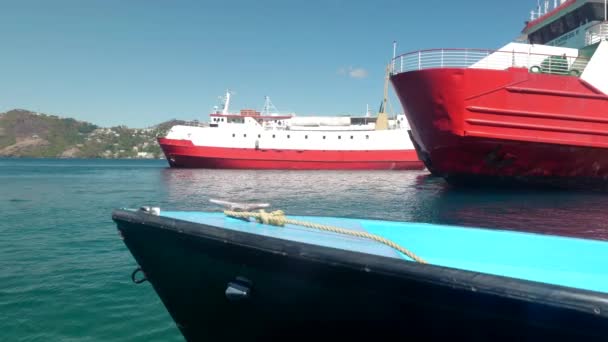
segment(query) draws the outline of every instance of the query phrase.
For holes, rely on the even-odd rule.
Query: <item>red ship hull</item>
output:
[[[419,160],[415,150],[359,151],[303,150],[258,149],[244,148],[231,148],[196,146],[190,140],[179,140],[159,138],[158,141],[171,167],[192,168],[238,169],[280,169],[303,170],[420,170],[424,168],[424,164]]]
[[[431,172],[453,182],[481,183],[485,181],[546,183],[561,186],[574,186],[584,183],[605,185],[608,181],[608,97],[577,77],[530,73],[525,69],[491,70],[463,68],[447,68],[406,72],[391,76],[391,80],[410,122],[414,142],[421,158]]]

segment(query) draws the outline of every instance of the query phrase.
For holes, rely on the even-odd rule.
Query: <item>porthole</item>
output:
[[[233,132],[232,137],[235,137],[235,134]]]
[[[275,135],[273,133],[272,138],[275,138]]]
[[[287,135],[288,140],[290,137],[290,135]]]
[[[323,136],[323,139],[326,139],[326,136]]]
[[[261,134],[258,134],[258,138],[261,138]]]
[[[338,136],[338,139],[341,139],[341,136]]]
[[[308,135],[305,135],[305,139],[308,139]]]
[[[246,134],[242,134],[244,135],[242,136],[246,138],[248,136]]]
[[[350,138],[351,139],[355,138],[351,135]]]
[[[369,139],[369,135],[366,135],[366,139]]]

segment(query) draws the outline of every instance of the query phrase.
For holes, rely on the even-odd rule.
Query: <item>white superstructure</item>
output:
[[[246,109],[237,114],[230,114],[229,108],[230,94],[228,91],[221,109],[216,107],[216,111],[211,114],[208,127],[178,125],[173,127],[166,136],[167,139],[182,140],[189,140],[196,146],[257,149],[316,150],[341,150],[354,151],[377,150],[407,150],[414,149],[407,132],[409,125],[405,115],[396,115],[388,120],[388,129],[380,130],[376,129],[376,118],[364,116],[297,116],[293,113],[282,115],[269,110],[270,101],[267,97],[264,110],[260,112]]]

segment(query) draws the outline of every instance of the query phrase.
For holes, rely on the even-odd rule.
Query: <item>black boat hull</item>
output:
[[[263,340],[283,337],[322,338],[333,336],[351,340],[418,337],[433,338],[457,337],[472,340],[525,340],[577,338],[608,338],[608,297],[593,292],[476,273],[299,243],[160,217],[139,212],[115,211],[113,216],[126,244],[187,340]],[[228,300],[225,291],[230,286],[251,291],[246,298]]]

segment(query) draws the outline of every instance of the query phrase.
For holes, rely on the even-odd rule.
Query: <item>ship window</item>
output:
[[[341,139],[341,136],[338,136],[338,139]]]
[[[229,118],[228,121],[230,123],[244,123],[244,118],[232,117],[233,118]]]
[[[326,139],[326,136],[323,136],[323,139]]]
[[[258,134],[258,138],[261,138],[261,134]]]
[[[308,135],[305,135],[305,139],[308,139]]]
[[[275,138],[275,135],[273,133],[272,138]]]
[[[353,136],[351,134],[350,139],[353,139]]]
[[[569,31],[573,30],[578,27],[579,21],[578,17],[578,13],[576,11],[568,14],[564,17],[566,28]]]
[[[235,137],[235,134],[233,132],[232,137]]]
[[[597,20],[603,20],[603,4],[597,3],[587,3],[568,14],[540,28],[534,32],[530,33],[528,38],[531,43],[538,43],[543,44],[556,39],[565,34],[572,31],[587,22]],[[559,44],[564,42],[561,41],[553,42]]]
[[[537,32],[531,33],[529,36],[530,43],[535,44],[539,44],[543,42],[541,34],[538,30]]]
[[[287,135],[287,138],[290,138],[290,135]]]
[[[369,135],[366,135],[366,139],[369,139]]]
[[[247,137],[247,135],[245,134],[243,134],[243,137]]]

